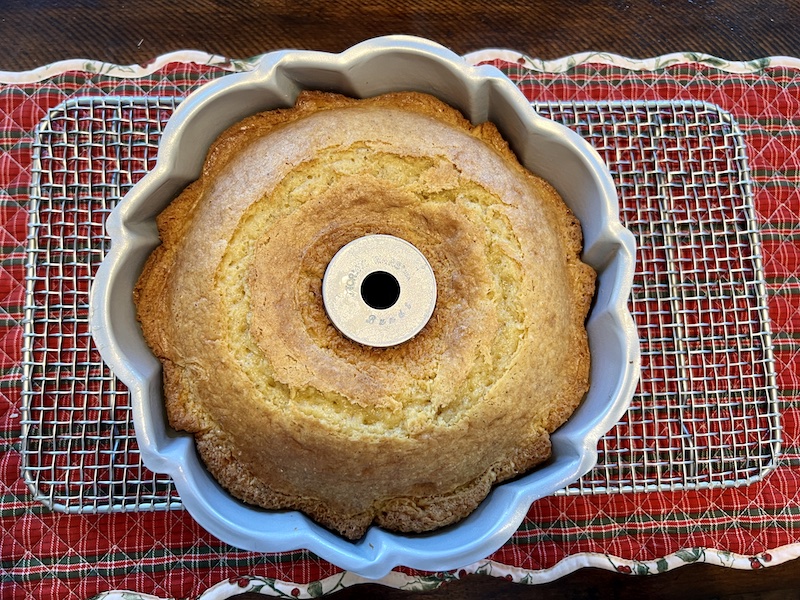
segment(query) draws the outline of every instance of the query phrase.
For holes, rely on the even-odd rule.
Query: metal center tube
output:
[[[341,333],[356,342],[373,347],[390,347],[407,341],[419,333],[431,317],[436,304],[437,290],[434,272],[424,255],[414,246],[405,240],[391,235],[375,234],[355,239],[340,249],[330,262],[324,274],[322,288],[324,306],[330,319]]]

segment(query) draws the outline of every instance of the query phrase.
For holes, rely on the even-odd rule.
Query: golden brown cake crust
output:
[[[584,322],[594,290],[594,272],[580,261],[581,237],[578,223],[549,184],[522,168],[493,124],[473,126],[454,109],[428,95],[399,92],[361,101],[322,92],[303,92],[293,108],[260,113],[229,128],[210,149],[202,174],[157,219],[163,243],[153,252],[135,289],[135,300],[146,340],[164,365],[164,397],[169,418],[174,428],[192,432],[210,473],[236,497],[265,508],[295,508],[348,538],[359,538],[372,522],[397,531],[422,532],[456,522],[474,510],[495,483],[525,472],[550,456],[549,434],[571,415],[588,388],[589,355]],[[372,233],[392,234],[413,243],[429,259],[437,280],[437,305],[432,319],[414,339],[389,349],[364,347],[342,336],[328,320],[321,298],[321,276],[334,253],[350,240]]]

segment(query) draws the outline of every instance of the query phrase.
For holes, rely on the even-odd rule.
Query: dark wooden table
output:
[[[70,0],[4,0],[0,20],[0,70],[28,69],[63,58],[91,58],[122,64],[141,63],[164,52],[181,49],[196,49],[238,59],[285,47],[338,51],[371,36],[404,33],[431,38],[460,53],[487,47],[504,47],[524,52],[547,60],[586,50],[605,51],[641,58],[679,51],[697,51],[736,61],[775,55],[800,56],[800,5],[794,0],[737,1],[733,0],[528,0],[418,0],[325,1],[253,0],[195,0],[189,3],[171,0],[128,1]]]
[[[0,70],[20,71],[67,58],[90,58],[121,64],[141,63],[166,52],[181,49],[195,49],[240,59],[283,47],[339,51],[363,39],[385,34],[400,33],[426,36],[461,53],[488,47],[506,47],[548,60],[586,50],[604,51],[642,58],[683,51],[702,52],[734,61],[778,55],[800,56],[800,3],[793,0],[738,1],[732,0],[578,0],[572,1],[452,0],[375,0],[363,3],[354,1],[219,0],[124,2],[89,0],[5,0],[0,15]],[[754,573],[703,565],[689,566],[657,576],[642,578],[586,568],[552,583],[532,588],[476,575],[421,596],[436,598],[706,598],[800,598],[800,560]],[[359,597],[407,597],[409,593],[372,586],[360,586],[335,594],[340,599]]]

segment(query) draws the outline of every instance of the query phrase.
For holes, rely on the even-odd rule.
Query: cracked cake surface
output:
[[[164,400],[171,426],[194,434],[199,453],[211,474],[236,498],[265,508],[301,510],[319,523],[353,540],[374,523],[397,532],[424,532],[458,521],[474,510],[494,484],[530,470],[550,456],[550,434],[572,414],[588,389],[589,353],[584,323],[594,291],[595,271],[580,261],[581,227],[552,187],[522,167],[492,123],[472,125],[456,110],[427,94],[396,92],[361,101],[325,92],[302,92],[294,107],[256,114],[227,129],[210,149],[201,174],[156,219],[162,243],[150,256],[133,294],[146,340],[164,367]],[[355,238],[374,233],[394,235],[418,247],[433,268],[439,293],[432,318],[413,339],[388,349],[363,346],[343,336],[328,319],[321,296],[323,272],[337,251]]]

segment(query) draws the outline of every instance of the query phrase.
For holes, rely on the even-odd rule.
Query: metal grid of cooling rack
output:
[[[88,324],[90,283],[110,244],[104,227],[107,215],[133,184],[154,166],[161,131],[180,100],[169,98],[82,98],[68,101],[51,110],[35,131],[26,268],[26,296],[23,339],[22,444],[23,476],[35,497],[54,510],[70,512],[105,512],[180,506],[180,501],[169,477],[154,474],[142,466],[136,444],[128,392],[103,363],[92,342]]]
[[[630,303],[641,337],[643,364],[639,386],[628,413],[598,444],[599,466],[561,494],[585,494],[682,489],[739,485],[757,480],[775,465],[780,450],[781,434],[759,240],[743,138],[732,116],[713,105],[690,101],[669,102],[555,102],[534,104],[536,110],[574,129],[598,149],[612,171],[621,200],[621,219],[637,238],[637,269]],[[169,478],[148,472],[140,463],[126,390],[102,362],[92,343],[88,327],[88,288],[109,243],[103,221],[110,210],[153,165],[161,133],[179,98],[74,98],[50,111],[36,131],[30,210],[23,359],[23,475],[37,498],[57,511],[95,512],[178,507],[181,502]]]
[[[536,110],[574,129],[598,150],[611,169],[620,198],[620,218],[637,238],[636,272],[629,305],[638,326],[643,366],[638,387],[627,414],[598,444],[598,467],[561,493],[572,494],[690,489],[742,485],[759,479],[775,465],[780,451],[781,435],[759,230],[755,215],[744,137],[732,116],[715,105],[696,101],[660,102],[553,103],[538,104]]]

